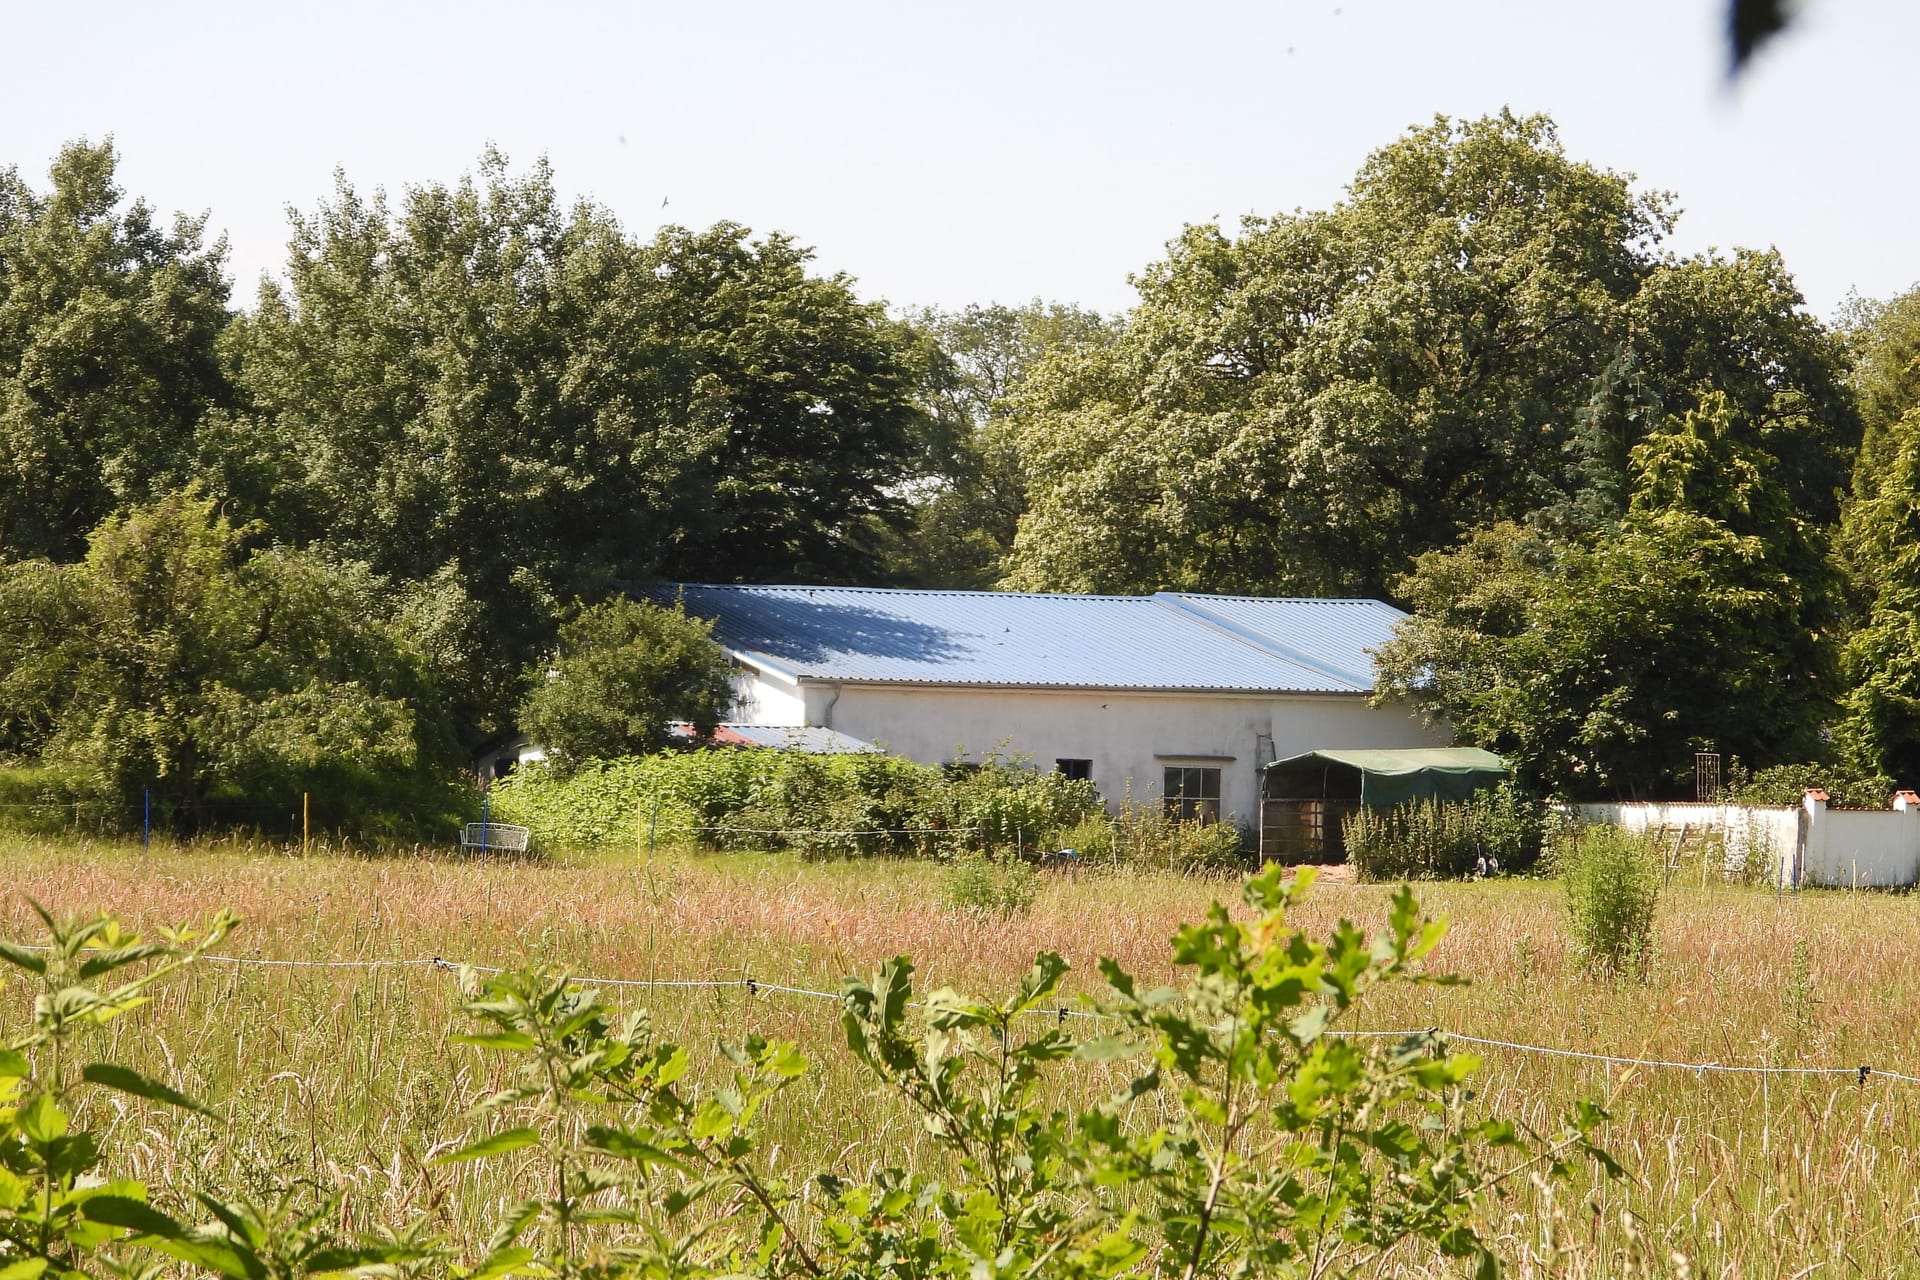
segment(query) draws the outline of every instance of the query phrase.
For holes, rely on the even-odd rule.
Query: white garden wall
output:
[[[1832,810],[1817,793],[1811,793],[1800,807],[1766,807],[1681,803],[1638,803],[1578,805],[1575,812],[1585,820],[1610,823],[1631,830],[1679,830],[1684,826],[1724,832],[1729,870],[1745,865],[1749,849],[1762,852],[1781,884],[1838,887],[1909,887],[1920,883],[1920,808],[1898,799],[1893,809],[1878,811]]]

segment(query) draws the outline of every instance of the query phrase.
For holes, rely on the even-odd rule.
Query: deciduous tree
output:
[[[112,510],[163,491],[179,477],[197,421],[230,394],[214,348],[228,317],[224,242],[203,245],[204,218],[177,217],[167,230],[143,201],[127,202],[115,176],[117,158],[112,145],[77,142],[62,149],[52,166],[50,190],[36,193],[13,168],[0,170],[0,558],[78,558],[90,530]]]
[[[690,722],[697,737],[709,738],[733,701],[731,661],[711,639],[712,623],[688,616],[678,603],[671,609],[617,597],[582,609],[561,626],[558,646],[530,677],[531,691],[518,712],[520,727],[564,767],[589,759],[645,754],[671,745],[670,721]]]
[[[1509,756],[1532,781],[1576,795],[1657,794],[1691,769],[1691,751],[1709,744],[1759,766],[1811,758],[1834,706],[1836,589],[1819,534],[1795,515],[1772,457],[1744,440],[1726,398],[1710,394],[1700,407],[1635,448],[1631,461],[1636,484],[1625,518],[1584,545],[1508,524],[1478,531],[1457,549],[1424,554],[1401,586],[1415,614],[1380,654],[1382,697],[1404,697],[1467,740]]]

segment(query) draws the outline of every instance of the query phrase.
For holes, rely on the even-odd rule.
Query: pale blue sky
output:
[[[823,267],[851,272],[865,297],[947,306],[1044,296],[1117,311],[1132,300],[1128,280],[1186,223],[1331,204],[1369,150],[1436,114],[1549,110],[1570,153],[1679,195],[1678,248],[1778,245],[1818,314],[1830,315],[1850,289],[1883,297],[1920,280],[1920,183],[1913,88],[1920,51],[1920,7],[1891,0],[1811,0],[1801,24],[1732,90],[1724,82],[1721,0],[1547,2],[1368,0],[1251,3],[679,4],[328,4],[45,2],[15,9],[0,84],[0,158],[42,183],[47,162],[64,139],[115,135],[126,187],[165,210],[207,210],[230,238],[240,296],[284,257],[286,206],[312,207],[341,165],[362,188],[458,177],[492,141],[518,165],[548,153],[563,190],[608,204],[631,230],[731,219],[813,244]]]

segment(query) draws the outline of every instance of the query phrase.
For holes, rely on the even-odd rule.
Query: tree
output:
[[[746,228],[724,222],[702,233],[669,228],[641,256],[649,293],[634,300],[643,322],[644,351],[656,357],[665,389],[664,425],[702,442],[676,477],[671,538],[657,571],[669,578],[716,581],[850,583],[870,581],[879,565],[872,529],[897,524],[903,517],[899,486],[909,478],[924,419],[911,333],[876,304],[860,303],[846,275],[823,278],[806,274],[811,253],[780,234],[750,242]]]
[[[670,721],[690,722],[697,738],[709,738],[733,701],[732,663],[711,638],[712,623],[688,616],[678,602],[670,609],[617,597],[582,609],[560,628],[559,645],[531,678],[532,691],[520,705],[519,724],[532,740],[546,747],[563,767],[587,759],[649,753],[671,746]]]
[[[1635,479],[1629,511],[1621,521],[1584,545],[1507,524],[1476,532],[1455,550],[1424,554],[1402,584],[1414,615],[1380,654],[1382,698],[1406,698],[1433,720],[1450,723],[1462,738],[1509,756],[1529,781],[1580,796],[1660,792],[1691,771],[1690,752],[1710,745],[1758,766],[1811,758],[1834,704],[1837,589],[1818,533],[1794,514],[1775,459],[1747,441],[1726,398],[1709,394],[1701,406],[1636,447],[1630,460]]]
[[[1567,159],[1550,120],[1508,114],[1461,124],[1441,119],[1374,153],[1354,180],[1349,199],[1329,211],[1245,220],[1237,240],[1213,226],[1190,227],[1137,282],[1143,297],[1118,345],[1037,374],[1021,435],[1034,506],[1015,549],[1010,585],[1088,590],[1186,589],[1379,594],[1419,550],[1451,544],[1465,528],[1535,510],[1564,491],[1567,434],[1592,379],[1618,341],[1620,309],[1652,268],[1651,250],[1671,220],[1659,197],[1634,196],[1626,178]]]
[[[1044,360],[1018,395],[1019,448],[1030,495],[1004,583],[1017,588],[1104,591],[1186,590],[1383,595],[1421,552],[1453,545],[1468,530],[1509,519],[1589,532],[1620,518],[1631,486],[1630,453],[1648,434],[1721,389],[1735,406],[1733,427],[1801,473],[1793,493],[1811,513],[1830,516],[1859,430],[1840,383],[1841,349],[1808,315],[1777,257],[1762,253],[1674,262],[1657,251],[1673,220],[1664,195],[1633,193],[1629,178],[1569,159],[1550,120],[1508,114],[1414,130],[1368,159],[1343,202],[1326,211],[1246,220],[1235,238],[1214,226],[1190,227],[1137,282],[1142,296],[1117,343]]]
[[[1618,518],[1624,508],[1632,473],[1628,461],[1632,449],[1667,422],[1699,408],[1705,396],[1716,393],[1730,401],[1733,428],[1783,464],[1779,477],[1797,511],[1825,526],[1836,521],[1861,437],[1861,419],[1844,377],[1849,364],[1843,340],[1812,316],[1778,253],[1740,250],[1730,258],[1713,255],[1664,262],[1651,271],[1622,312],[1622,335],[1579,412],[1571,451],[1577,460],[1567,501],[1551,518],[1591,529]]]
[[[1872,489],[1849,509],[1847,533],[1857,579],[1871,583],[1870,602],[1861,625],[1847,640],[1842,661],[1847,685],[1843,715],[1835,729],[1835,744],[1844,760],[1860,772],[1890,776],[1902,787],[1920,782],[1920,406],[1910,410],[1886,431],[1882,448],[1892,453],[1887,467],[1873,478]]]
[[[1052,353],[1111,344],[1120,332],[1116,323],[1089,310],[1037,300],[1020,307],[971,305],[960,311],[910,310],[905,318],[924,341],[927,438],[916,477],[908,492],[910,524],[883,544],[883,577],[897,585],[934,588],[987,589],[1000,577],[1026,506],[1026,492],[1011,416],[1012,404],[1031,370]]]
[[[17,563],[0,573],[0,596],[31,604],[0,629],[0,648],[35,658],[0,686],[0,720],[14,748],[83,769],[102,794],[130,803],[149,790],[159,813],[195,826],[215,818],[217,806],[266,802],[275,809],[304,789],[321,790],[331,813],[344,814],[358,803],[446,773],[454,758],[446,727],[435,719],[426,662],[390,620],[391,587],[361,565],[279,547],[248,552],[244,533],[216,512],[211,498],[177,492],[103,522],[92,534],[86,559],[76,564]]]
[[[216,342],[228,320],[224,241],[203,247],[204,220],[177,216],[169,232],[144,202],[127,203],[116,181],[113,145],[76,142],[62,149],[51,169],[51,190],[37,195],[12,168],[0,170],[0,558],[78,558],[89,530],[113,510],[163,492],[180,477],[195,425],[208,410],[228,402],[229,390],[216,356]]]
[[[781,235],[757,240],[730,223],[700,233],[673,227],[647,243],[630,239],[603,208],[562,208],[544,163],[517,178],[490,152],[476,177],[409,189],[397,210],[340,180],[334,199],[296,221],[286,289],[270,284],[232,342],[247,400],[238,414],[210,420],[201,447],[223,490],[297,544],[325,540],[383,573],[415,581],[448,572],[484,607],[490,689],[474,737],[499,727],[527,662],[551,643],[557,601],[604,598],[619,583],[657,579],[835,581],[866,579],[874,569],[872,522],[894,520],[920,416],[909,335],[875,306],[858,302],[847,279],[808,274],[809,253]]]

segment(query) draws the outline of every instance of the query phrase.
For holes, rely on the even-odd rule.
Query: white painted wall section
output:
[[[1836,887],[1906,887],[1920,882],[1920,810],[1858,811],[1829,809],[1823,802],[1809,799],[1806,806],[1809,816],[1800,883]]]
[[[1446,746],[1448,741],[1399,708],[1370,708],[1364,695],[1249,695],[886,685],[803,681],[797,690],[804,715],[781,719],[751,717],[789,715],[795,704],[774,676],[761,676],[733,718],[749,723],[817,724],[881,745],[894,753],[924,763],[942,763],[997,751],[1030,756],[1036,768],[1051,769],[1059,759],[1090,760],[1093,781],[1113,808],[1130,792],[1136,801],[1158,800],[1165,767],[1182,764],[1221,768],[1221,811],[1250,826],[1257,824],[1259,767],[1272,760],[1323,748]]]
[[[810,723],[806,717],[806,704],[798,682],[773,673],[742,666],[736,670],[734,677],[735,703],[727,719],[733,722],[751,725],[802,727]]]

